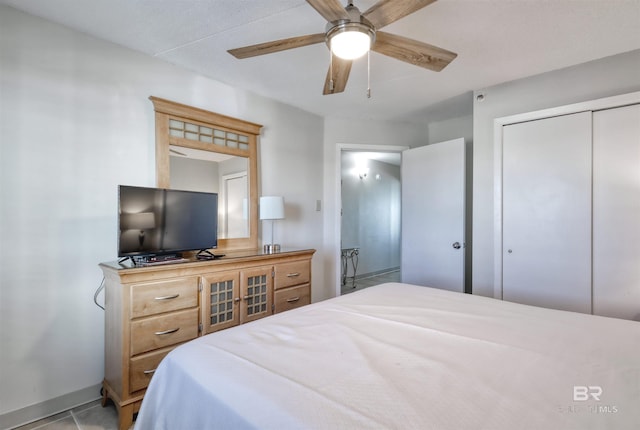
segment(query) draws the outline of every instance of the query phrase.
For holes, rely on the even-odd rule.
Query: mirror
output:
[[[217,193],[219,210],[218,217],[218,239],[248,238],[249,234],[248,204],[249,200],[248,158],[213,152],[180,147],[170,145],[170,188],[184,190]]]
[[[156,113],[156,170],[158,187],[218,193],[219,208],[218,221],[218,249],[229,251],[258,248],[257,139],[262,126],[189,106],[150,96]]]

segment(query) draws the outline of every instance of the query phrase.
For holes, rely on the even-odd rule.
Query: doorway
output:
[[[343,148],[340,153],[340,264],[339,266],[341,295],[381,283],[400,280],[401,202],[401,151],[407,148],[396,147],[382,151],[378,145],[369,147]]]

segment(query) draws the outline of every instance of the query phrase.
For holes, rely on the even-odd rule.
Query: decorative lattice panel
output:
[[[172,119],[169,119],[169,130],[170,136],[196,141],[213,144],[218,146],[248,150],[249,146],[249,136],[233,132],[224,130]]]
[[[246,303],[248,315],[253,315],[267,311],[267,274],[248,277]]]
[[[233,319],[233,279],[225,281],[210,283],[210,301],[211,305],[210,312],[210,321],[211,325],[227,322]]]

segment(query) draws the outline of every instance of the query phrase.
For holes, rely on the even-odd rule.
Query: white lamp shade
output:
[[[280,196],[264,196],[260,198],[260,219],[263,220],[284,219],[284,197]]]

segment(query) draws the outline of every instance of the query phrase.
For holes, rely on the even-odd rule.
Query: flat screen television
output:
[[[176,254],[185,251],[197,251],[217,248],[218,194],[211,193],[119,185],[119,205],[118,228],[119,232],[118,247],[118,257],[153,256]]]

